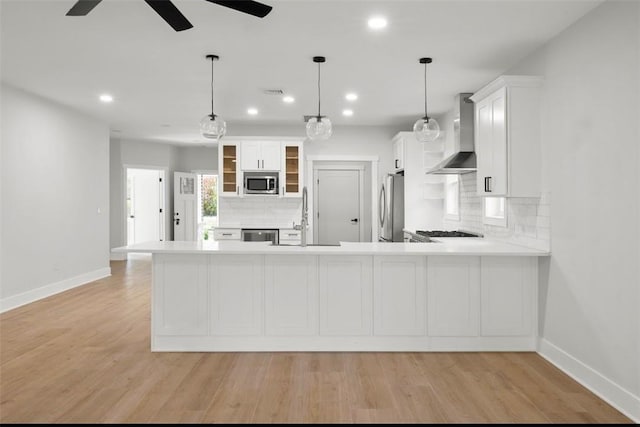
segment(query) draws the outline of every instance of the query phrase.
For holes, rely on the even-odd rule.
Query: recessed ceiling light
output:
[[[248,114],[251,115],[256,115],[258,114],[258,110],[255,108],[249,108],[247,111]]]
[[[344,109],[346,110],[343,110],[342,114],[345,116],[353,116],[353,110],[348,109]]]
[[[368,24],[369,28],[375,30],[379,30],[385,28],[387,25],[387,19],[381,16],[373,16],[375,17],[371,17],[368,21]]]
[[[350,101],[354,101],[358,99],[358,95],[355,93],[347,93],[345,97],[346,100]]]
[[[284,96],[283,98],[283,102],[288,103],[292,103],[296,100],[291,96]]]
[[[111,95],[107,94],[103,94],[99,96],[100,101],[104,103],[109,103],[113,101],[113,97]]]

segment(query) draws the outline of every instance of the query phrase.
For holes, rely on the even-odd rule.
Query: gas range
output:
[[[464,237],[484,237],[480,234],[478,234],[462,231],[454,231],[432,230],[416,230],[415,233],[410,233],[411,235],[409,242],[432,242],[431,237],[435,238]]]

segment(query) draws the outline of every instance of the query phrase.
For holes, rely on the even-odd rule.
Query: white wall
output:
[[[542,265],[540,296],[542,352],[553,355],[582,373],[583,378],[592,376],[592,388],[600,388],[600,393],[618,396],[617,405],[640,421],[640,201],[639,150],[640,140],[638,99],[640,94],[640,3],[608,1],[594,10],[506,74],[539,74],[544,76],[542,131],[543,187],[551,196],[551,259]]]
[[[2,263],[0,297],[5,308],[24,296],[23,302],[28,302],[29,296],[42,296],[60,291],[62,286],[78,285],[82,279],[93,275],[109,273],[109,131],[106,124],[61,105],[3,84],[1,101],[2,111],[1,185],[2,189]]]
[[[176,171],[186,172],[210,170],[213,171],[217,171],[218,167],[218,150],[217,146],[213,147],[205,147],[199,146],[195,147],[181,147],[176,148],[176,161],[175,163]]]

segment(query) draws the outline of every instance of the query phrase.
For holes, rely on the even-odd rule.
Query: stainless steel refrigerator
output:
[[[379,209],[380,241],[393,242],[403,242],[404,232],[403,234],[404,222],[404,176],[397,174],[388,174],[384,180],[380,191],[379,202]]]

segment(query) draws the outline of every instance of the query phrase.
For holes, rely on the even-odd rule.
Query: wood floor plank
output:
[[[553,423],[630,423],[627,418],[535,353],[157,353],[150,352],[150,299],[151,271],[150,256],[137,256],[127,261],[112,262],[112,276],[10,311],[0,315],[0,422],[5,423]]]

